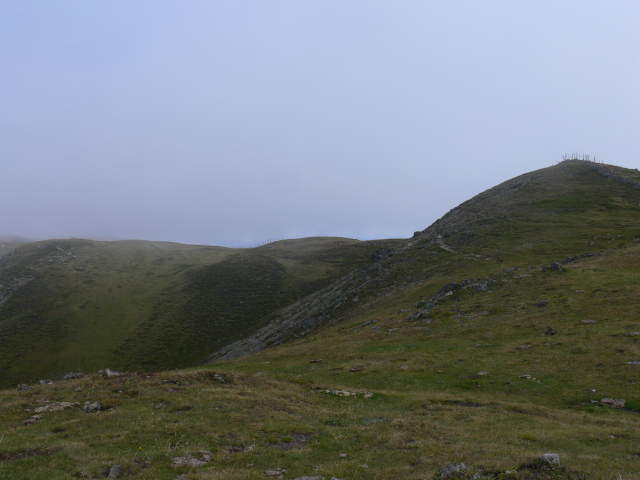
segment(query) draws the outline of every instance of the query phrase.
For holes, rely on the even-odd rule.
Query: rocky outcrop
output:
[[[30,276],[25,276],[21,277],[16,277],[4,283],[0,283],[0,308],[7,302],[12,295],[22,287],[26,285],[33,280],[34,277]]]
[[[250,336],[226,346],[211,355],[207,361],[227,360],[244,356],[269,348],[306,335],[328,323],[335,318],[335,313],[343,307],[350,301],[357,300],[356,291],[371,279],[362,275],[362,270],[356,270],[331,285],[312,294],[278,312],[274,320]]]

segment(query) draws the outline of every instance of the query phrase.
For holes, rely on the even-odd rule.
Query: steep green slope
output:
[[[5,386],[20,382],[60,375],[72,371],[91,371],[99,368],[140,369],[176,368],[202,363],[215,348],[245,336],[266,323],[275,310],[326,284],[345,271],[368,261],[371,253],[376,247],[345,239],[318,238],[287,242],[281,245],[237,250],[223,248],[140,241],[98,242],[83,240],[65,240],[41,242],[25,245],[15,250],[0,262],[0,383]]]
[[[213,353],[211,359],[229,359],[257,351],[311,333],[304,325],[309,317],[318,319],[314,327],[341,321],[365,305],[382,305],[388,301],[388,308],[404,308],[423,299],[429,299],[448,283],[495,275],[507,268],[539,266],[623,247],[640,237],[640,172],[581,161],[566,161],[552,167],[525,174],[486,191],[455,208],[424,231],[418,232],[400,248],[380,250],[376,261],[352,272],[347,276],[280,312],[274,322],[247,338]]]

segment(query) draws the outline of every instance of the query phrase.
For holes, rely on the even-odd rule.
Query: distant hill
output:
[[[12,235],[4,235],[0,237],[0,258],[13,250],[22,244],[31,242],[32,241],[23,237]]]
[[[347,271],[369,261],[377,246],[348,239],[323,237],[279,242],[252,249],[234,249],[141,241],[100,242],[76,239],[35,242],[18,246],[0,261],[0,359],[0,383],[6,386],[17,382],[57,376],[70,371],[89,371],[105,368],[154,370],[202,364],[213,350],[248,335],[268,322],[277,310],[326,285]]]

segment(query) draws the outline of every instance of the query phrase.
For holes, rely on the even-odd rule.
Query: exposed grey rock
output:
[[[325,480],[327,479],[323,476],[300,476],[302,477],[297,477],[294,479],[292,480]]]
[[[17,389],[18,387],[18,391],[26,391],[31,390],[32,387],[30,385],[26,384],[18,384]]]
[[[99,374],[103,375],[103,377],[107,378],[118,377],[123,375],[123,373],[111,370],[112,369],[107,368],[106,369],[97,371]]]
[[[78,378],[82,377],[85,375],[83,373],[75,372],[70,372],[60,377],[61,379],[66,380]]]
[[[603,398],[600,402],[603,406],[604,405],[610,406],[617,409],[622,409],[626,408],[626,400],[622,399]]]
[[[546,453],[539,457],[540,462],[544,462],[550,465],[560,465],[559,455],[554,453]]]
[[[581,321],[582,324],[594,324],[599,323],[595,320],[591,319],[586,319]]]
[[[640,365],[640,361],[628,361],[630,362],[626,362],[630,365]]]
[[[560,264],[554,262],[550,264],[550,269],[553,271],[563,271],[562,266],[561,268]]]
[[[35,413],[45,412],[50,411],[56,411],[63,410],[67,408],[80,407],[80,402],[53,402],[41,407],[34,409]]]
[[[24,424],[27,425],[32,425],[39,422],[42,417],[41,415],[33,415],[28,419],[24,421]]]
[[[284,469],[278,468],[274,470],[266,470],[264,473],[266,474],[264,475],[276,477],[287,474],[288,471]]]
[[[485,291],[489,289],[490,282],[488,280],[484,279],[471,278],[462,281],[461,285],[464,290],[471,290],[475,292]]]
[[[101,410],[101,406],[99,402],[94,402],[90,404],[83,407],[83,410],[88,413],[100,411]]]
[[[461,473],[467,470],[469,468],[463,463],[456,463],[443,468],[441,471],[441,480],[445,480],[453,477],[456,473]]]
[[[54,384],[53,380],[40,380],[39,379],[38,384],[43,385],[47,385]]]
[[[640,332],[634,331],[635,332],[631,332],[627,333],[627,336],[633,337],[636,336],[640,336]]]
[[[113,465],[110,470],[107,478],[119,478],[121,474],[121,469],[120,465],[116,464],[117,465]]]
[[[173,466],[200,466],[204,465],[208,462],[204,460],[199,460],[189,455],[177,457],[173,458]]]

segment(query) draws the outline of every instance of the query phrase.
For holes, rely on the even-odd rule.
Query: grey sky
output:
[[[640,1],[609,1],[331,1],[6,1],[0,2],[0,232],[33,238],[110,236],[224,245],[249,244],[271,238],[331,235],[365,238],[407,237],[424,228],[460,202],[511,177],[556,163],[564,153],[584,152],[610,163],[637,168],[640,145]]]

